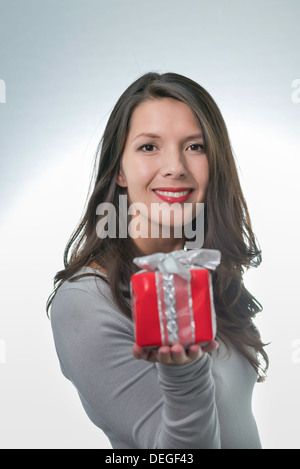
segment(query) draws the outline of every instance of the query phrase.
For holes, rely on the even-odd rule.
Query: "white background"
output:
[[[219,106],[227,123],[254,229],[263,251],[263,265],[245,275],[246,285],[265,307],[256,322],[268,347],[271,364],[267,382],[256,386],[253,407],[264,448],[300,448],[299,421],[300,372],[299,263],[299,146],[300,102],[292,96],[292,82],[300,77],[299,33],[300,29],[300,2],[296,0],[209,0],[149,0],[0,0],[0,78],[6,83],[6,103],[0,104],[1,245],[0,356],[0,448],[111,448],[104,434],[90,422],[83,411],[75,390],[60,372],[45,307],[55,273],[63,268],[63,250],[84,208],[95,150],[113,106],[126,87],[142,74],[149,71],[180,73],[194,79],[210,92]]]

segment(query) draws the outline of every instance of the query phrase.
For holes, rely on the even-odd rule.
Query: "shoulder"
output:
[[[120,356],[120,361],[125,354],[130,356],[131,351],[134,340],[134,329],[132,321],[123,314],[113,300],[109,285],[103,279],[93,276],[79,278],[75,281],[66,281],[59,288],[53,300],[50,313],[51,326],[56,350],[63,374],[74,383],[78,389],[83,389],[97,376],[104,376],[106,372],[110,375],[112,367],[112,357]],[[93,273],[92,269],[84,268],[77,272],[74,277],[78,276],[84,273]]]
[[[108,278],[106,274],[98,269],[88,266],[84,266],[77,271],[71,278],[67,280],[59,287],[58,292],[65,291],[71,289],[80,289],[89,292],[89,293],[98,295],[99,293],[104,291],[108,285]]]
[[[51,322],[54,328],[57,326],[60,328],[68,327],[72,324],[82,322],[90,324],[91,329],[95,323],[116,325],[126,329],[128,333],[133,334],[133,326],[132,321],[123,314],[115,302],[112,296],[109,284],[105,281],[106,276],[95,269],[90,267],[83,267],[70,279],[66,281],[59,287],[55,296],[51,307],[50,316]]]

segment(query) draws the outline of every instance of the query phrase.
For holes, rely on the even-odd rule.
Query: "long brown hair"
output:
[[[119,186],[116,181],[133,111],[141,102],[167,97],[182,101],[191,108],[203,132],[206,152],[209,164],[209,183],[205,209],[205,237],[203,248],[220,249],[222,256],[221,264],[213,274],[213,283],[215,307],[217,316],[217,335],[226,345],[229,351],[232,345],[247,358],[258,374],[258,381],[262,381],[268,366],[268,357],[258,332],[253,323],[254,316],[262,310],[262,306],[245,287],[243,281],[243,273],[250,267],[257,267],[261,262],[261,252],[251,226],[250,218],[239,180],[226,126],[218,106],[206,90],[193,80],[178,74],[170,73],[159,74],[150,72],[143,75],[130,85],[120,97],[112,111],[96,153],[93,187],[85,211],[79,224],[71,235],[64,252],[64,269],[56,273],[54,280],[54,289],[48,299],[46,307],[47,313],[55,295],[61,284],[72,277],[78,270],[94,261],[106,270],[109,284],[114,300],[125,315],[131,319],[131,310],[128,302],[130,278],[138,269],[132,262],[134,257],[143,255],[130,237],[124,238],[118,236],[101,238],[96,234],[96,226],[100,218],[97,214],[97,205],[105,202],[112,203],[116,209],[117,225],[118,229],[119,203],[119,195],[124,194],[125,189]],[[83,276],[95,274],[83,274],[73,278],[72,281]]]

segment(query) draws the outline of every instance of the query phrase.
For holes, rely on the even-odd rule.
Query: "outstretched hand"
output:
[[[171,346],[164,345],[155,350],[146,349],[134,344],[132,351],[133,356],[137,359],[142,359],[151,362],[155,362],[165,364],[175,365],[179,365],[186,364],[190,362],[198,359],[207,352],[212,352],[218,348],[218,343],[214,340],[201,347],[199,344],[193,344],[186,348],[182,345],[180,343],[176,343]]]

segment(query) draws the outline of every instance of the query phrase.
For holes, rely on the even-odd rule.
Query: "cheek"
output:
[[[191,168],[193,174],[199,186],[199,188],[207,188],[209,180],[209,164],[207,159],[206,157],[198,161],[195,161],[193,168]]]
[[[127,178],[128,186],[130,185],[132,190],[138,190],[147,187],[151,182],[155,176],[156,172],[155,168],[152,165],[141,162],[136,162],[129,168],[127,168],[126,174]]]
[[[131,167],[129,171],[126,171],[127,191],[128,200],[129,204],[136,202],[140,202],[145,200],[146,194],[147,189],[150,183],[149,176],[149,172],[142,170],[138,167]]]

